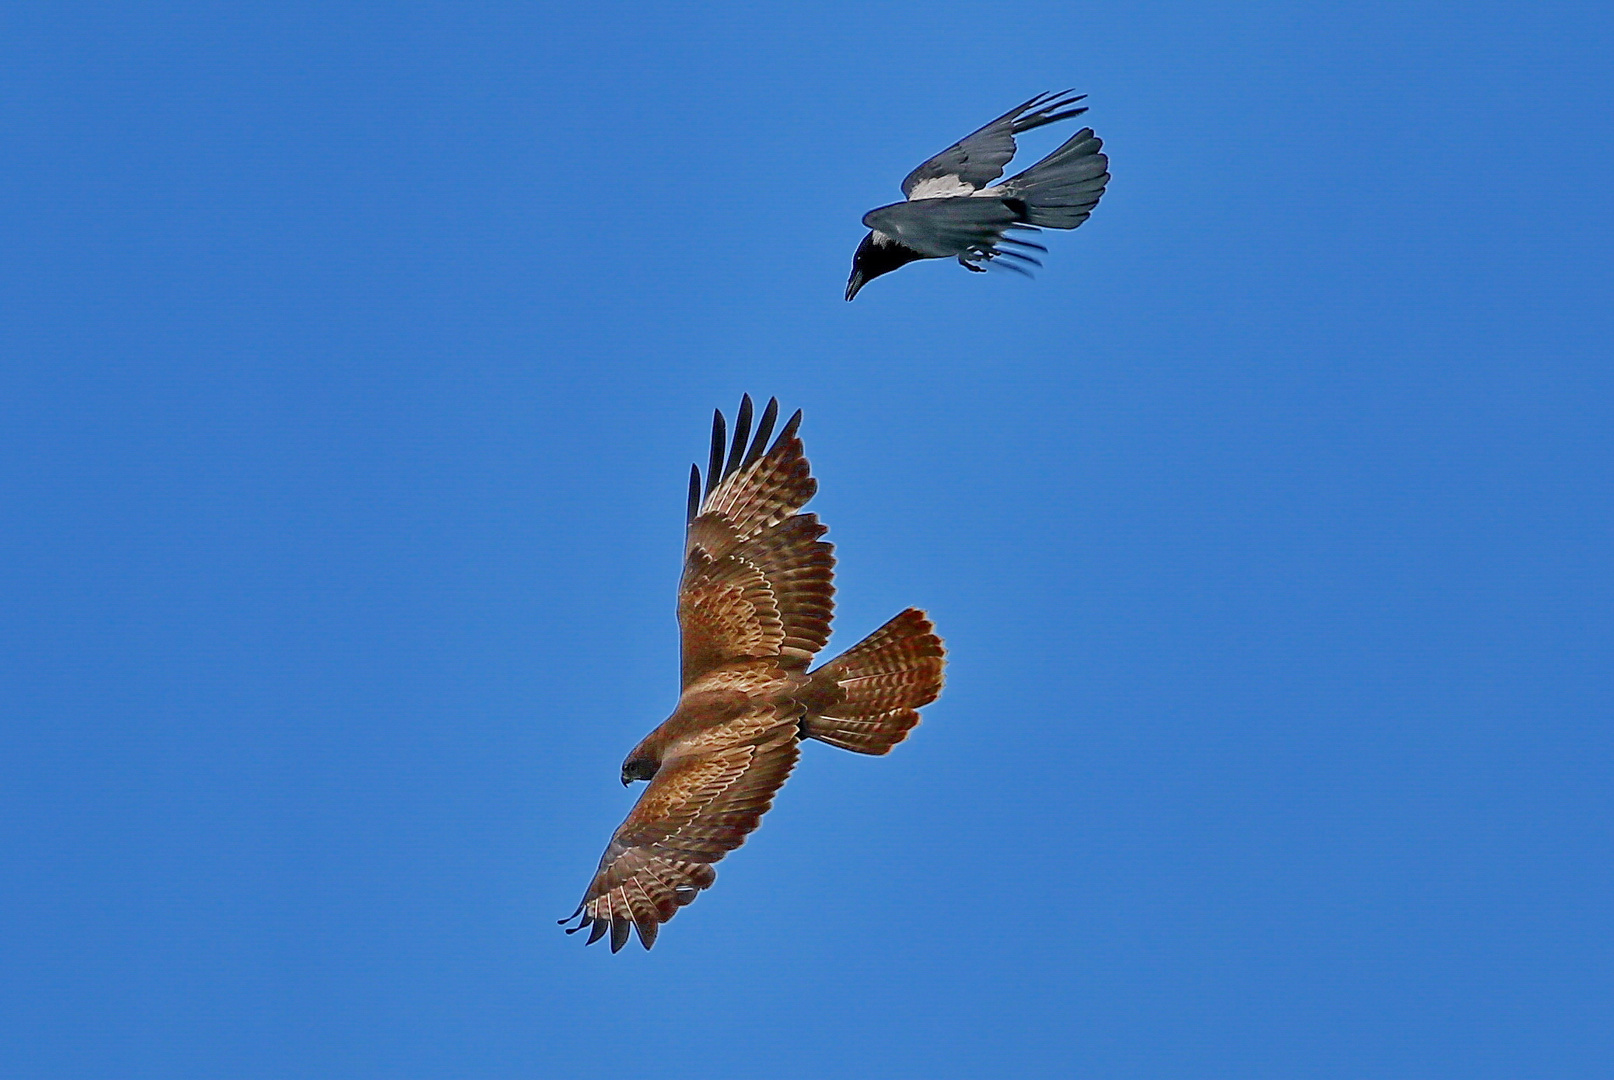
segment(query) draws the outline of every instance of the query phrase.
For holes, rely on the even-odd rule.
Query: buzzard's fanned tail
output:
[[[919,723],[918,709],[936,699],[944,682],[945,648],[924,612],[908,608],[851,649],[815,672],[804,695],[809,711],[803,727],[804,735],[859,753],[884,755]]]

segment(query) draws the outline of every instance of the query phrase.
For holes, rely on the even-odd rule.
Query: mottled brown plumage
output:
[[[699,466],[692,468],[685,564],[677,603],[682,639],[682,693],[673,714],[629,753],[622,770],[623,783],[645,778],[651,782],[608,845],[579,909],[561,923],[581,918],[567,933],[590,929],[589,943],[609,934],[613,953],[623,947],[633,929],[648,950],[662,924],[716,879],[712,864],[744,842],[797,762],[801,739],[813,738],[860,753],[885,754],[919,722],[918,708],[934,700],[942,687],[945,650],[922,611],[907,609],[838,658],[809,673],[807,667],[829,637],[833,608],[833,554],[815,515],[799,512],[816,491],[798,434],[799,411],[768,446],[779,409],[771,400],[751,436],[752,405],[748,396],[741,403],[730,445],[721,413],[716,413],[704,494]]]

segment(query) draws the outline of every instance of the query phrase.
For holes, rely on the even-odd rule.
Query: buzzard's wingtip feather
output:
[[[779,434],[769,452],[770,454],[776,451],[795,436],[803,417],[802,410],[798,409],[791,417]]]
[[[762,456],[767,446],[769,437],[777,420],[779,406],[777,398],[773,397],[769,401],[759,421],[750,447],[745,457],[744,465],[748,467]]]
[[[720,410],[714,410],[711,444],[705,490],[705,495],[710,496],[721,478],[726,440],[725,420]]]
[[[753,410],[752,402],[748,394],[744,393],[736,416],[732,441],[724,471],[725,477],[738,469],[747,446]]]

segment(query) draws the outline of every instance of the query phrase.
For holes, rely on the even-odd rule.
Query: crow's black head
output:
[[[850,301],[868,281],[925,256],[887,236],[871,231],[860,244],[854,256],[852,271],[846,290],[846,300]]]

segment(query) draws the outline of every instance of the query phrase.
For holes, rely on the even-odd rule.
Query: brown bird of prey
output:
[[[945,651],[923,611],[906,609],[845,653],[809,672],[809,663],[828,640],[833,609],[833,551],[815,514],[800,512],[817,490],[798,434],[799,410],[768,446],[779,407],[771,400],[751,437],[752,402],[743,397],[730,444],[721,412],[715,414],[704,494],[699,466],[691,470],[685,560],[677,603],[682,642],[682,691],[673,714],[629,753],[621,768],[622,783],[650,783],[611,840],[578,909],[561,924],[582,916],[568,934],[590,927],[589,944],[609,934],[613,953],[625,945],[632,927],[646,950],[654,943],[659,926],[716,880],[713,864],[745,841],[796,764],[803,739],[816,739],[857,753],[884,755],[919,722],[918,708],[936,699],[942,687]]]

